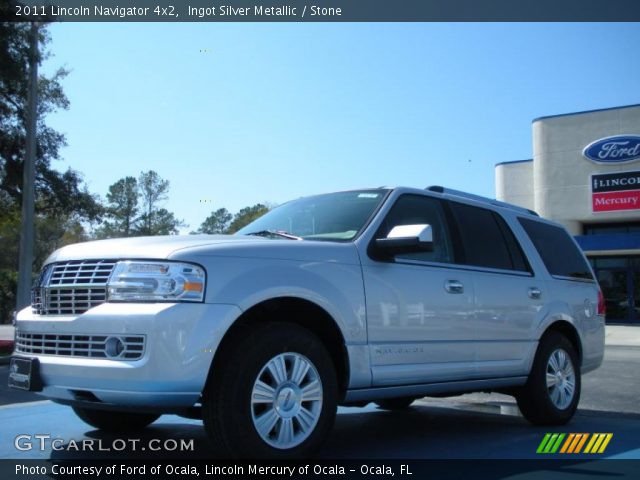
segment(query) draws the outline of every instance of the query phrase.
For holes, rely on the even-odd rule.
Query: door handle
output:
[[[528,294],[529,298],[534,299],[536,300],[541,298],[542,293],[540,289],[536,287],[531,287],[530,289],[529,287]]]
[[[455,280],[447,280],[445,283],[445,289],[448,293],[455,294],[460,294],[464,293],[464,288],[463,284],[459,281]]]

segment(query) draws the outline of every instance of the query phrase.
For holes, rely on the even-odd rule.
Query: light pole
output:
[[[18,311],[30,304],[30,292],[32,280],[34,236],[35,168],[36,146],[37,111],[38,53],[38,23],[32,21],[30,34],[29,67],[28,108],[26,135],[26,151],[24,163],[22,198],[22,226],[20,242],[18,283],[16,305]]]

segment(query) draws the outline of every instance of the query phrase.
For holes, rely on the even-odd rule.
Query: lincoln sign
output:
[[[632,210],[640,209],[640,171],[629,171],[604,174],[593,174],[591,178],[592,200],[592,212],[602,212]]]

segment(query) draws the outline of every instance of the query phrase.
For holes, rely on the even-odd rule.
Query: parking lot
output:
[[[412,408],[397,412],[382,411],[371,404],[363,408],[340,408],[334,431],[319,454],[321,458],[342,459],[381,459],[386,458],[435,459],[539,459],[536,449],[547,432],[567,433],[614,433],[604,453],[596,455],[580,454],[580,459],[592,458],[640,459],[640,403],[640,384],[637,380],[640,367],[640,327],[609,327],[604,365],[583,378],[582,397],[578,411],[572,422],[563,427],[533,427],[519,416],[512,398],[496,394],[472,394],[443,399],[427,398],[417,401]],[[92,429],[77,418],[70,408],[47,401],[32,393],[9,390],[6,386],[8,367],[0,364],[0,421],[3,433],[0,448],[0,458],[43,459],[177,458],[187,459],[215,457],[200,422],[166,414],[144,431],[129,437],[117,437]],[[67,448],[83,440],[92,440],[93,450]],[[193,447],[184,451],[172,446],[180,444],[180,439]],[[16,437],[27,435],[32,441],[22,439],[16,446]],[[58,448],[51,448],[54,439]]]

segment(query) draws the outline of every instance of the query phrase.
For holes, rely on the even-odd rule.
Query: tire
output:
[[[255,329],[235,340],[222,359],[223,369],[208,382],[203,397],[203,419],[205,428],[215,447],[234,458],[296,458],[308,456],[316,450],[331,430],[336,416],[338,390],[335,367],[328,352],[322,343],[313,333],[297,325],[280,322],[270,322]]]
[[[106,431],[115,433],[136,431],[144,428],[152,423],[160,417],[160,415],[154,414],[142,414],[127,412],[100,410],[74,406],[73,410],[78,417],[86,423],[95,428]]]
[[[399,410],[403,410],[409,408],[416,399],[413,397],[401,397],[397,398],[393,398],[383,399],[375,401],[375,403],[379,408],[392,411]]]
[[[527,383],[516,394],[517,403],[523,416],[530,422],[537,425],[562,425],[567,423],[573,416],[577,408],[581,391],[581,377],[578,357],[574,347],[565,336],[557,332],[549,332],[541,339]]]

